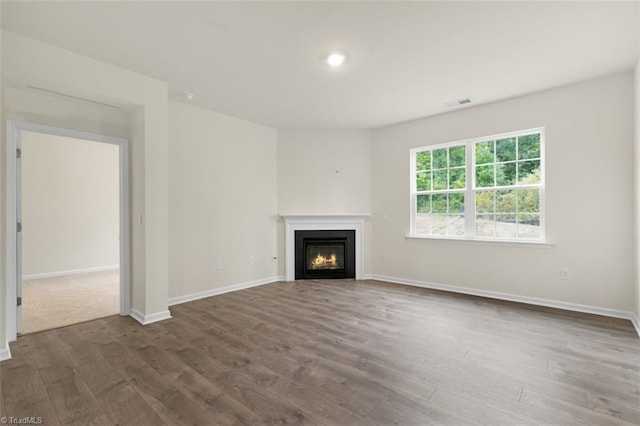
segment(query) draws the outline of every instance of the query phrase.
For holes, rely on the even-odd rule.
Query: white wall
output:
[[[280,214],[343,214],[362,213],[367,214],[371,212],[371,132],[367,130],[307,130],[279,129],[278,134],[278,209]],[[371,267],[370,249],[371,235],[371,225],[368,219],[365,223],[365,274],[370,273]],[[280,266],[278,274],[284,274],[284,222],[280,220],[278,233]]]
[[[129,138],[131,129],[131,111],[124,108],[118,109],[99,105],[66,97],[50,94],[40,91],[23,87],[6,86],[4,92],[4,100],[6,107],[4,111],[5,119],[34,123],[116,137]]]
[[[168,199],[167,84],[114,66],[3,30],[2,39],[3,84],[7,87],[26,87],[31,85],[122,107],[132,118],[130,138],[131,210],[131,306],[146,321],[167,317],[168,283]],[[60,117],[62,125],[50,122],[45,124],[85,131],[83,119],[75,120],[71,117]],[[6,289],[7,283],[3,274],[2,290]],[[137,219],[142,212],[144,220],[140,224]],[[2,190],[2,200],[6,198],[4,184]],[[5,315],[3,304],[0,317]],[[50,111],[50,115],[55,117],[55,111]]]
[[[280,129],[278,135],[278,207],[281,213],[369,213],[371,206],[371,133],[367,131],[321,131]],[[339,175],[334,172],[339,170]]]
[[[101,143],[24,131],[22,135],[22,213],[23,235],[23,276],[27,276],[89,269],[119,265],[119,147],[113,144]]]
[[[0,360],[10,357],[6,333],[5,334],[6,324],[5,302],[6,274],[0,272]],[[0,172],[0,243],[4,250],[4,245],[6,240],[5,233],[5,213],[6,209],[5,180],[5,173]],[[0,118],[4,117],[4,84],[1,70],[3,65],[2,54],[2,31],[0,31]],[[5,170],[5,149],[0,149],[0,164],[2,164],[2,170]],[[6,256],[0,256],[0,271],[6,271]],[[0,131],[3,136],[5,133],[5,119],[0,120]],[[0,3],[0,22],[2,18],[2,6]],[[4,148],[4,144],[0,145]]]
[[[638,59],[635,68],[634,79],[635,87],[635,107],[634,112],[635,134],[635,154],[634,158],[635,172],[635,310],[637,326],[640,326],[640,50]],[[640,49],[640,26],[638,29],[638,45]],[[640,21],[640,5],[638,9],[639,23]]]
[[[278,265],[271,259],[277,252],[277,182],[276,163],[277,133],[274,129],[178,102],[169,102],[169,222],[170,232],[169,259],[170,297],[175,298],[231,285],[276,278]],[[216,270],[216,260],[222,261],[222,270]],[[255,256],[254,264],[250,263],[250,256]]]
[[[634,310],[633,162],[633,77],[630,72],[596,80],[380,129],[373,131],[373,270],[376,275],[443,284],[627,311]],[[409,152],[411,148],[536,127],[546,127],[546,217],[547,237],[556,244],[551,248],[510,247],[434,240],[415,241],[404,239],[409,232],[410,203],[409,184]],[[565,267],[571,270],[571,280],[560,280],[560,270]]]

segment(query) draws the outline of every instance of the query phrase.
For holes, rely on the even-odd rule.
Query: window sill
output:
[[[494,246],[517,247],[542,248],[550,248],[554,246],[554,242],[545,240],[524,240],[520,241],[510,240],[485,239],[477,238],[438,237],[431,236],[408,235],[404,238],[407,240],[423,240],[447,242],[458,243],[463,243]]]

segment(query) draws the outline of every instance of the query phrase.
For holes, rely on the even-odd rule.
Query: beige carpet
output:
[[[109,271],[63,276],[51,278],[27,280],[23,282],[23,321],[22,334],[54,328],[118,314],[120,301],[119,274],[118,269]]]

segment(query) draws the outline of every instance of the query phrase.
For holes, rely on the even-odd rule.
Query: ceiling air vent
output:
[[[463,98],[465,99],[461,99],[452,101],[445,102],[445,106],[448,108],[456,107],[459,106],[471,103],[471,100],[468,98]]]

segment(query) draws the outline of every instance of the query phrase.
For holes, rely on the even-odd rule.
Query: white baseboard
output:
[[[135,309],[131,309],[130,317],[131,316],[142,325],[146,325],[157,322],[172,318],[169,310],[164,311],[151,314],[145,315]]]
[[[169,306],[171,306],[197,300],[222,294],[246,289],[282,281],[286,278],[283,276],[274,276],[268,278],[242,283],[230,285],[201,292],[170,298],[168,302]]]
[[[636,314],[632,314],[632,316],[631,321],[635,328],[638,335],[640,336],[640,319]]]
[[[22,279],[25,280],[50,278],[68,275],[74,275],[94,272],[98,272],[115,270],[119,269],[119,265],[106,265],[108,266],[103,266],[73,270],[52,272],[26,275],[23,275]]]
[[[9,343],[7,342],[5,342],[6,348],[2,349],[0,349],[0,361],[3,361],[11,359],[11,353],[9,347]]]
[[[599,315],[616,318],[626,319],[631,320],[640,338],[640,322],[635,314],[631,312],[588,305],[578,304],[547,299],[516,295],[492,291],[475,289],[466,287],[442,284],[387,276],[372,274],[370,279],[389,282],[399,284],[445,291],[516,302],[540,306],[555,308],[572,311]]]
[[[9,348],[9,342],[4,342],[4,346],[6,346],[2,349],[0,349],[0,361],[5,361],[9,359],[11,359],[11,351]]]

